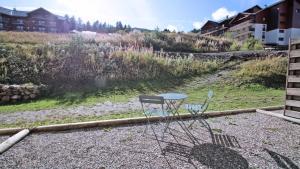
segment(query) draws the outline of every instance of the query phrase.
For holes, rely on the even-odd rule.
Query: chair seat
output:
[[[202,110],[202,106],[204,105],[201,104],[185,104],[185,109],[189,111],[190,112],[198,112]]]
[[[160,116],[164,117],[169,115],[169,112],[166,112],[159,109],[154,109],[146,111],[145,110],[145,115],[150,116]]]

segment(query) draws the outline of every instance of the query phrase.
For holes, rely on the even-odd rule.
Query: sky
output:
[[[118,21],[122,21],[123,24],[129,24],[133,27],[152,29],[159,28],[160,30],[167,28],[172,31],[189,31],[194,28],[198,29],[208,20],[212,20],[217,21],[223,19],[227,16],[231,16],[243,11],[255,5],[259,5],[262,7],[275,3],[279,0],[0,0],[0,6],[10,8],[10,9],[15,8],[18,10],[22,10],[29,11],[37,8],[42,7],[53,13],[64,16],[66,13],[70,16],[80,17],[85,22],[88,20],[92,22],[98,20],[101,22],[106,22],[114,25]]]

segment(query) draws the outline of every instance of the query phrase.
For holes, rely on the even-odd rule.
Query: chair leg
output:
[[[149,118],[146,114],[145,116],[147,119],[147,124],[143,132],[142,136],[144,136],[148,130],[148,127],[150,124]]]
[[[165,127],[162,134],[162,141],[164,141],[165,134],[167,130],[169,127],[169,126],[171,119],[168,120],[169,117],[166,117],[165,124],[166,122]]]
[[[192,125],[196,122],[197,118],[197,115],[199,115],[195,112],[190,112],[191,116],[192,114],[192,121],[193,119],[192,123],[188,126],[188,128],[192,128]]]
[[[162,148],[161,144],[155,131],[152,125],[150,124],[149,124],[151,129],[152,129],[153,132],[156,140],[157,141],[162,154],[163,155],[165,155],[165,153],[163,149]]]
[[[147,124],[143,132],[142,136],[144,136],[148,130],[149,121],[148,123],[147,121]]]

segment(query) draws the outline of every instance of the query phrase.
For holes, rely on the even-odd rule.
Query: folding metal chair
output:
[[[142,108],[143,112],[146,117],[148,121],[148,123],[144,132],[144,134],[145,134],[147,130],[150,123],[149,117],[154,116],[166,117],[169,116],[170,113],[169,112],[165,110],[164,105],[165,101],[163,97],[159,96],[152,96],[144,95],[140,95],[139,98]]]
[[[192,115],[193,121],[189,126],[190,128],[194,124],[198,117],[202,117],[204,112],[206,111],[208,107],[210,102],[211,102],[213,95],[213,91],[211,90],[209,90],[207,96],[207,97],[203,104],[187,104],[185,105],[185,109],[189,111],[188,112]]]
[[[150,126],[157,141],[162,152],[163,154],[163,150],[160,144],[160,142],[156,133],[153,127],[150,123],[150,122],[149,118],[152,116],[157,116],[164,117],[163,119],[165,120],[166,124],[165,124],[161,139],[163,142],[164,140],[164,136],[167,129],[169,125],[170,121],[168,118],[170,114],[170,112],[166,111],[164,107],[165,101],[163,97],[159,96],[152,96],[142,95],[140,96],[139,97],[139,101],[140,100],[143,112],[147,119],[147,125],[143,133],[143,135],[147,132],[148,128],[148,126]]]

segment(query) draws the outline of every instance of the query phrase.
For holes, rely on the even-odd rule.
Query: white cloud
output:
[[[237,14],[237,11],[230,11],[224,7],[222,7],[220,8],[214,12],[213,11],[212,16],[213,20],[217,21],[225,18],[228,16],[229,17],[233,16]]]
[[[178,32],[178,28],[176,26],[172,25],[168,25],[167,27],[168,31],[169,29],[172,33],[173,31]]]
[[[193,22],[193,28],[198,29],[200,29],[208,20],[209,19],[204,19],[201,21],[197,21]]]

